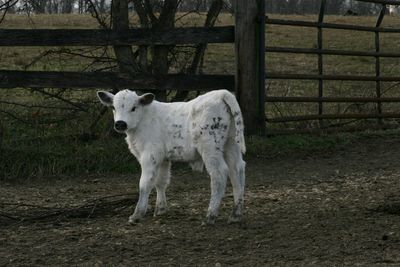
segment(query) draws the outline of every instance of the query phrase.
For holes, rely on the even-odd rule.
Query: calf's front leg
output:
[[[150,193],[154,186],[155,185],[156,175],[158,171],[158,165],[153,156],[148,159],[149,160],[145,159],[140,163],[142,171],[139,184],[139,197],[134,213],[129,218],[128,223],[133,224],[137,223],[145,216],[147,209],[148,201]]]
[[[170,172],[171,162],[167,161],[164,161],[160,166],[158,169],[158,174],[156,178],[156,182],[155,185],[157,193],[156,205],[154,213],[154,216],[159,216],[165,214],[167,210],[166,189],[168,187],[170,180]]]

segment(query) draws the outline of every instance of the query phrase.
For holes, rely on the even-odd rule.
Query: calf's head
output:
[[[129,90],[123,90],[114,95],[112,93],[104,91],[98,91],[97,95],[101,103],[106,106],[113,108],[114,118],[114,127],[117,132],[123,133],[127,131],[135,129],[142,118],[144,114],[143,113],[145,106],[151,104],[154,99],[154,94],[149,93],[139,96],[134,92]]]

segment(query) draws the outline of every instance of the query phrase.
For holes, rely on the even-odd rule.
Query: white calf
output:
[[[130,150],[140,163],[142,170],[139,187],[139,199],[134,214],[129,217],[129,222],[134,223],[143,218],[146,212],[149,194],[155,186],[157,193],[155,216],[165,213],[167,207],[165,191],[170,181],[170,169],[172,161],[182,161],[190,163],[193,169],[203,170],[204,165],[211,178],[211,196],[207,216],[207,224],[214,224],[218,211],[225,189],[228,175],[232,184],[234,197],[234,206],[230,219],[231,223],[240,221],[243,211],[245,179],[245,163],[241,157],[245,152],[245,145],[243,133],[244,127],[240,108],[234,96],[227,90],[214,91],[200,96],[188,102],[166,103],[155,101],[153,94],[145,94],[139,97],[135,92],[128,90],[118,92],[115,96],[109,92],[101,91],[97,93],[100,100],[104,105],[112,107],[114,112],[115,130],[127,135],[126,140]]]

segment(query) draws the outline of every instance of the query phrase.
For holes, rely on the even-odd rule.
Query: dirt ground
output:
[[[313,154],[296,151],[287,155],[252,156],[247,158],[246,221],[240,225],[226,223],[232,204],[232,196],[230,186],[221,208],[221,214],[215,226],[202,226],[209,197],[209,178],[204,174],[195,173],[182,166],[174,171],[171,185],[168,191],[169,214],[160,218],[151,217],[151,210],[144,222],[134,226],[127,225],[127,220],[133,208],[138,182],[138,173],[131,176],[92,176],[62,179],[25,181],[18,183],[0,182],[0,266],[155,266],[170,265],[223,266],[229,265],[252,266],[400,266],[400,137],[392,136],[359,139],[330,151],[321,151]],[[58,207],[62,208],[75,206],[108,196],[122,197],[128,194],[133,199],[130,206],[116,211],[114,206],[97,213],[95,205],[87,216],[57,216],[21,222],[5,217],[16,210],[23,214],[33,214],[43,212],[43,207]]]

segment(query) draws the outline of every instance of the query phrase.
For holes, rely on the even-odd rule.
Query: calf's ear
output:
[[[99,91],[98,90],[97,95],[101,103],[106,106],[112,106],[113,104],[113,100],[114,96],[113,94],[106,91]]]
[[[142,105],[146,105],[151,104],[155,97],[155,95],[151,93],[147,93],[139,97],[139,103]]]

